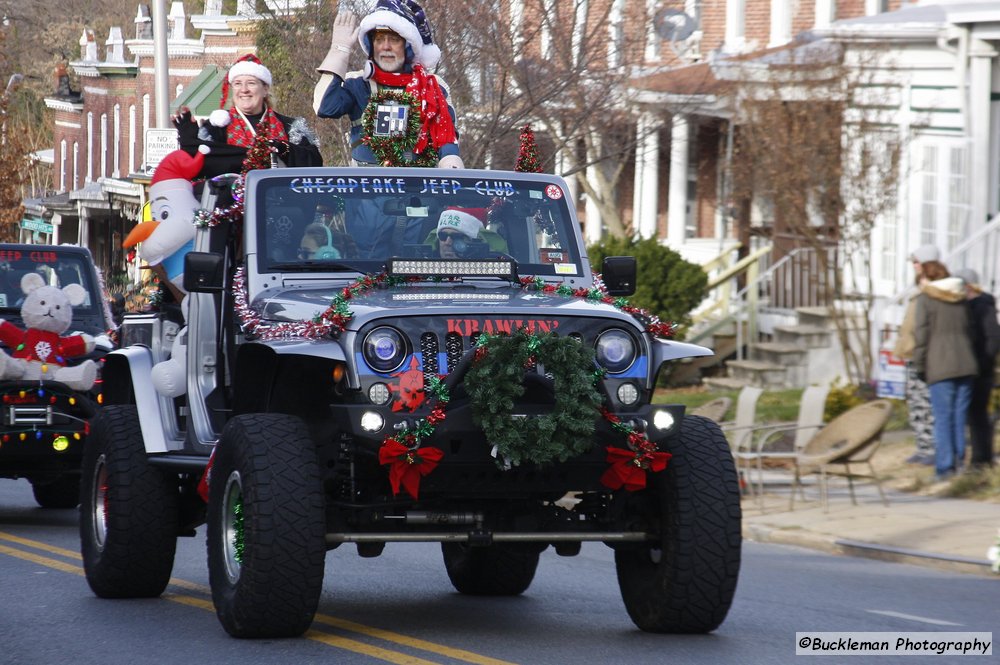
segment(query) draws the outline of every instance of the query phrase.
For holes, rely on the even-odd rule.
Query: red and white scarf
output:
[[[412,73],[395,73],[385,72],[375,65],[373,78],[377,84],[388,87],[401,88],[420,101],[421,117],[421,126],[417,141],[413,149],[414,153],[421,154],[429,143],[436,149],[458,140],[454,124],[448,109],[448,104],[442,89],[433,75],[429,75],[421,64],[414,64]]]
[[[288,142],[288,138],[283,125],[271,108],[266,108],[256,128],[252,127],[243,114],[235,107],[229,108],[230,122],[226,129],[227,133],[227,144],[237,146],[249,148],[253,143],[255,136],[259,133],[268,139]]]

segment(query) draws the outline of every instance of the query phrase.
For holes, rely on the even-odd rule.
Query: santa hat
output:
[[[193,157],[184,150],[179,149],[167,154],[157,166],[153,174],[150,185],[155,185],[163,181],[179,179],[190,181],[196,179],[204,164],[204,153],[209,151],[208,146],[200,146],[197,153]]]
[[[413,54],[413,63],[432,69],[439,63],[441,56],[440,48],[433,42],[432,30],[424,9],[415,0],[377,0],[374,10],[362,19],[359,26],[359,41],[366,55],[371,58],[369,32],[380,29],[390,30],[401,36],[408,44]]]
[[[468,208],[448,207],[442,212],[436,229],[453,229],[462,233],[471,239],[477,238],[480,232],[485,226],[487,218],[487,208]]]

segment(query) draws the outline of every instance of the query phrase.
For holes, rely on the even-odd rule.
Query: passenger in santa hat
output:
[[[187,107],[180,107],[173,121],[178,130],[180,146],[190,153],[206,143],[211,148],[202,177],[210,177],[223,173],[240,173],[243,169],[243,162],[257,135],[262,134],[270,143],[275,166],[323,166],[316,135],[303,118],[286,116],[275,111],[270,97],[272,74],[255,55],[249,54],[237,60],[229,70],[223,83],[220,109],[212,112],[207,121],[197,122]]]
[[[441,51],[434,42],[429,21],[423,8],[413,0],[377,0],[375,8],[359,22],[352,12],[341,9],[335,17],[330,50],[318,69],[321,75],[314,92],[314,108],[319,118],[350,118],[351,161],[357,165],[389,165],[372,150],[370,141],[405,135],[407,140],[399,139],[403,164],[457,168],[465,167],[460,157],[455,112],[448,100],[448,89],[443,79],[431,73],[441,59]],[[404,120],[389,121],[385,107],[394,106],[398,112],[409,113],[409,109],[393,101],[378,100],[388,92],[405,92],[417,98],[420,111],[420,125],[415,135],[410,135],[408,123]],[[348,61],[356,43],[360,43],[367,60],[362,70],[348,72]],[[367,130],[362,118],[369,107],[371,113],[387,122],[376,122]]]

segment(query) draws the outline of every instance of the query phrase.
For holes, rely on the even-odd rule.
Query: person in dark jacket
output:
[[[251,54],[242,57],[230,68],[224,81],[220,109],[212,112],[206,122],[198,123],[193,119],[190,109],[181,106],[173,118],[181,148],[192,153],[202,145],[207,145],[210,151],[206,156],[201,176],[210,177],[224,173],[241,173],[249,149],[258,135],[265,135],[270,145],[272,157],[270,166],[323,166],[316,135],[303,118],[286,116],[275,111],[270,99],[271,73],[256,56]]]
[[[978,373],[973,382],[968,418],[971,449],[970,465],[974,467],[991,467],[994,459],[994,428],[990,408],[990,399],[994,385],[995,358],[1000,350],[1000,332],[994,296],[983,291],[979,284],[979,275],[972,269],[961,269],[954,274],[964,281],[971,320],[971,336],[975,355],[978,362]]]
[[[456,114],[448,97],[448,87],[440,77],[432,73],[442,57],[440,48],[434,43],[430,23],[423,8],[413,0],[377,0],[374,8],[359,23],[353,13],[342,8],[335,17],[329,52],[318,68],[320,78],[314,90],[314,108],[319,118],[349,118],[352,163],[364,166],[435,166],[443,168],[464,168],[459,150]],[[358,42],[367,58],[364,70],[348,72],[348,59]]]
[[[917,299],[915,316],[913,364],[916,371],[929,386],[934,420],[936,479],[944,480],[963,467],[966,443],[966,425],[973,381],[979,370],[971,341],[969,309],[965,301],[964,283],[958,277],[951,277],[943,265],[934,261],[924,264],[925,282],[920,285],[921,292]]]

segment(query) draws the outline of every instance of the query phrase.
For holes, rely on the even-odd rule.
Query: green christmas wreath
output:
[[[597,371],[593,350],[569,337],[558,337],[554,334],[534,335],[522,329],[508,336],[483,335],[478,339],[475,358],[465,378],[465,387],[470,397],[475,422],[482,428],[488,442],[496,446],[498,466],[516,466],[523,463],[547,464],[556,460],[563,461],[590,450],[601,398],[595,386]],[[513,416],[514,404],[525,392],[523,381],[526,368],[539,362],[554,379],[555,404],[550,414],[527,418]]]
[[[390,89],[379,89],[371,98],[363,113],[361,121],[363,142],[369,147],[382,166],[406,166],[429,167],[436,166],[438,159],[436,149],[429,143],[423,153],[417,154],[412,151],[417,142],[421,127],[421,112],[419,100],[413,95],[406,92]],[[409,107],[406,133],[388,136],[375,136],[374,131],[378,104],[392,102]],[[405,153],[412,153],[412,160],[407,160]]]

